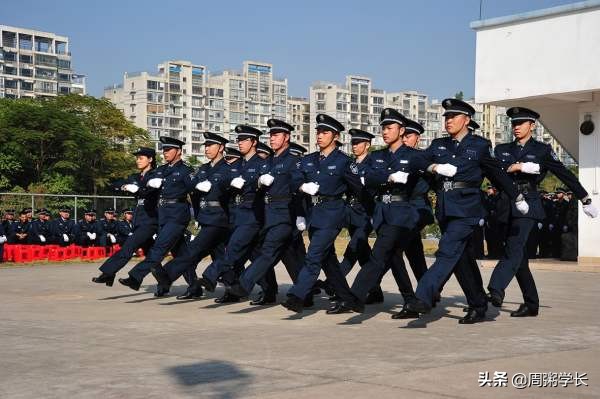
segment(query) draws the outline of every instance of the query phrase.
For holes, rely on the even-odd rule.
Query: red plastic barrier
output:
[[[15,252],[14,261],[17,262],[29,262],[33,261],[33,252],[30,245],[19,245],[17,250]]]

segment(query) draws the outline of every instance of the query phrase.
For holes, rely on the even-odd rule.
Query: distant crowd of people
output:
[[[133,213],[131,209],[122,209],[120,220],[118,212],[111,208],[104,209],[104,218],[97,219],[96,210],[92,209],[85,210],[83,219],[76,221],[71,218],[71,208],[61,206],[56,217],[52,218],[51,212],[44,208],[37,209],[34,217],[32,208],[27,208],[20,211],[17,219],[15,209],[6,209],[3,213],[2,221],[0,225],[0,262],[4,243],[23,245],[58,245],[65,246],[73,244],[86,247],[91,246],[110,246],[114,244],[122,244],[133,232]]]
[[[577,221],[577,203],[571,191],[561,187],[552,192],[541,190],[539,194],[545,214],[544,218],[537,223],[537,228],[532,230],[528,238],[527,247],[528,258],[555,258],[567,261],[576,261],[578,252],[577,243],[578,226]],[[508,197],[504,196],[494,185],[488,185],[485,190],[483,202],[487,211],[486,219],[481,219],[479,225],[475,230],[472,240],[474,255],[477,259],[499,259],[503,256],[511,205]]]

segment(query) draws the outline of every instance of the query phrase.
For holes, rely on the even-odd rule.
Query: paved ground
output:
[[[324,311],[328,303],[324,298],[301,317],[293,316],[280,306],[253,309],[245,303],[217,307],[211,299],[183,302],[170,298],[154,299],[150,293],[142,291],[136,293],[118,284],[111,288],[90,283],[98,264],[70,264],[0,269],[0,398],[248,398],[363,398],[367,397],[386,398],[600,398],[600,315],[598,309],[600,294],[600,272],[559,271],[563,268],[574,270],[573,263],[535,271],[544,306],[539,318],[511,319],[507,312],[517,307],[520,299],[515,285],[508,292],[505,308],[487,312],[495,321],[461,327],[456,321],[462,314],[463,298],[453,278],[448,285],[442,305],[421,322],[391,321],[389,312],[401,301],[390,276],[385,279],[386,301],[383,305],[369,307],[367,314],[327,316]],[[514,373],[566,373],[567,387],[533,387],[520,390],[512,387],[511,380]],[[508,372],[508,387],[479,387],[479,373],[488,371],[492,380],[495,372]],[[587,373],[587,386],[574,387],[574,373]],[[482,272],[486,281],[491,270],[485,267]],[[282,284],[289,281],[284,274],[278,273]],[[179,285],[172,291],[181,292],[184,287]]]

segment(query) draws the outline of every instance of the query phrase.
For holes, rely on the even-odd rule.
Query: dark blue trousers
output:
[[[288,293],[296,296],[300,298],[305,298],[311,291],[319,275],[322,267],[328,280],[332,287],[342,300],[353,302],[354,298],[351,294],[345,278],[340,268],[336,257],[334,245],[335,240],[340,231],[338,228],[318,228],[310,227],[309,234],[310,241],[305,259],[304,264],[299,273],[297,282],[291,288]]]
[[[156,240],[146,255],[145,259],[139,263],[129,271],[129,275],[136,280],[141,282],[148,273],[150,273],[152,267],[160,266],[162,261],[171,249],[183,239],[184,233],[187,226],[175,223],[167,223],[159,227],[159,229]]]
[[[103,263],[99,269],[102,272],[110,275],[114,275],[125,266],[139,248],[143,249],[144,253],[148,253],[148,251],[154,242],[153,235],[157,233],[158,229],[158,225],[141,225],[136,228],[130,236],[126,240],[120,250],[116,252]]]
[[[199,262],[208,255],[214,254],[214,250],[228,238],[229,229],[224,227],[214,226],[201,226],[200,230],[195,238],[189,242],[187,242],[178,255],[163,266],[169,276],[169,279],[173,282],[183,275],[187,270],[195,275],[195,270]]]
[[[354,226],[352,225],[348,226],[348,231],[350,235],[350,240],[345,250],[342,262],[339,263],[343,274],[347,275],[357,262],[362,266],[366,264],[369,260],[371,251],[368,241],[368,237],[372,230],[371,223],[360,226]]]
[[[499,292],[503,295],[505,290],[515,276],[520,287],[526,304],[535,309],[539,308],[539,299],[537,289],[529,267],[527,247],[527,243],[529,235],[532,229],[537,227],[537,220],[526,218],[511,218],[507,234],[504,254],[496,266],[492,274],[488,287]]]
[[[474,274],[473,261],[467,247],[475,226],[478,222],[477,218],[451,218],[440,223],[442,233],[435,261],[419,281],[416,292],[416,297],[431,306],[435,295],[438,293],[453,271],[465,295],[469,306],[479,311],[485,311],[487,307],[487,300],[482,286],[478,282],[478,277]]]
[[[279,261],[285,249],[285,245],[289,243],[292,232],[292,225],[285,223],[281,223],[270,227],[266,229],[261,247],[258,255],[251,264],[242,274],[240,278],[240,285],[248,292],[252,292],[254,285],[266,275],[268,271],[273,269],[274,265]],[[273,285],[273,281],[267,282]]]
[[[217,259],[208,266],[203,273],[203,277],[208,279],[216,284],[219,278],[227,285],[233,285],[243,269],[243,265],[251,254],[253,247],[259,239],[260,226],[257,224],[249,224],[247,225],[239,225],[235,227],[227,243],[224,256],[220,259]]]

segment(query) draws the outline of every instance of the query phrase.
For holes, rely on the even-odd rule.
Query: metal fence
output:
[[[72,211],[72,218],[76,220],[83,215],[84,211],[88,209],[95,209],[101,215],[106,208],[112,207],[118,212],[126,208],[135,206],[135,201],[133,197],[119,196],[68,195],[48,194],[30,193],[0,193],[0,210],[13,209],[18,213],[21,209],[32,208],[34,213],[38,208],[45,208],[49,210],[53,216],[58,214],[59,208],[64,206],[69,207]]]

